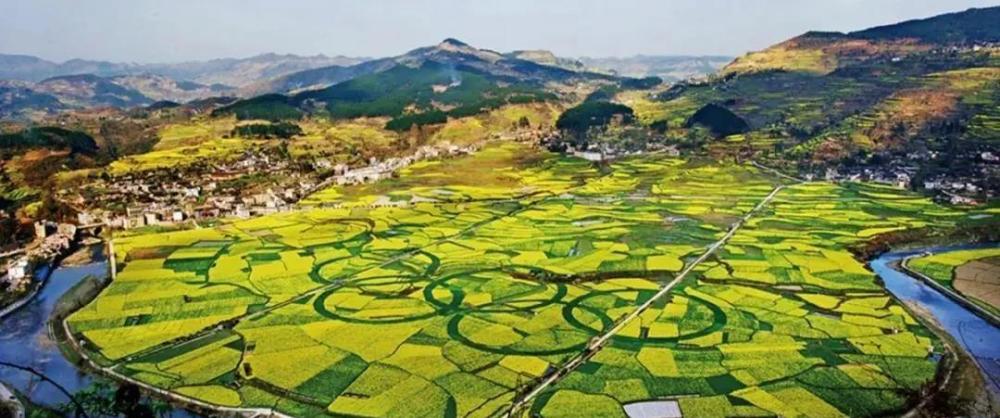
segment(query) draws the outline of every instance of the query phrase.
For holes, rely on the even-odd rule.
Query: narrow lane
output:
[[[692,270],[707,259],[721,247],[756,213],[769,203],[785,186],[779,185],[774,189],[752,209],[730,227],[729,231],[720,239],[713,244],[700,256],[685,268],[671,281],[665,285],[652,297],[628,315],[617,321],[616,325],[603,334],[591,340],[586,349],[565,363],[537,385],[534,389],[515,401],[509,410],[503,416],[508,417],[513,417],[547,388],[587,361],[602,349],[610,339],[618,333],[630,322],[639,316],[649,308],[658,300],[667,295],[678,284],[683,281]]]

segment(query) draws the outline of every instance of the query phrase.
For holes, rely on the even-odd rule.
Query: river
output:
[[[975,246],[959,246],[941,247],[886,253],[871,262],[871,267],[884,281],[887,289],[901,300],[918,305],[931,314],[937,323],[957,341],[977,362],[991,391],[1000,396],[1000,329],[967,309],[947,296],[928,286],[920,280],[893,268],[892,264],[912,255],[928,252],[938,253],[957,250],[975,248],[998,247],[1000,243]]]
[[[103,276],[107,274],[108,265],[99,251],[94,254],[100,261],[78,266],[62,266],[53,271],[36,297],[24,306],[0,321],[0,360],[36,370],[58,383],[72,393],[85,389],[93,382],[94,377],[81,371],[64,357],[48,333],[48,321],[59,298],[74,285],[88,276]],[[29,373],[0,365],[0,379],[24,394],[35,404],[55,408],[70,401],[65,395],[51,384],[42,382]],[[173,418],[191,417],[195,416],[182,409],[176,409],[168,415]],[[44,277],[46,270],[39,269],[35,277]]]
[[[47,324],[51,313],[60,296],[78,282],[88,275],[100,276],[106,274],[106,262],[95,262],[80,266],[69,266],[57,268],[48,279],[37,296],[27,304],[0,321],[0,360],[26,367],[32,368],[58,382],[72,393],[88,386],[92,380],[90,376],[80,371],[61,354],[58,347],[49,335]],[[58,406],[69,401],[65,395],[50,384],[39,382],[37,378],[26,372],[6,367],[0,367],[0,380],[8,383],[26,395],[37,404],[52,407]],[[42,267],[35,275],[44,276],[46,267]]]

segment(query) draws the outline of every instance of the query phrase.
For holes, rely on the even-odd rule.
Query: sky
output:
[[[89,0],[2,0],[0,19],[0,53],[29,54],[56,61],[78,58],[132,62],[172,62],[229,57],[245,57],[267,52],[377,57],[394,55],[452,37],[481,48],[505,51],[520,49],[548,49],[562,56],[701,55],[736,55],[763,48],[809,30],[848,31],[948,12],[997,5],[1000,1],[960,0],[627,0],[604,1],[588,0]]]

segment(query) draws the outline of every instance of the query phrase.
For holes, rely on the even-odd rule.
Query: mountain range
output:
[[[330,57],[323,55],[310,56],[286,55],[269,53],[246,58],[229,58],[176,63],[154,64],[120,63],[116,62],[75,59],[58,63],[27,55],[10,55],[0,54],[0,79],[7,79],[36,82],[57,76],[88,74],[104,77],[145,74],[155,74],[183,81],[190,81],[208,85],[218,84],[235,87],[242,87],[255,81],[313,68],[334,65],[353,65],[366,59],[340,56]]]
[[[303,113],[319,111],[340,118],[380,116],[393,118],[387,126],[391,129],[405,129],[414,123],[421,125],[441,122],[447,118],[473,115],[485,109],[498,107],[506,103],[541,101],[553,96],[550,83],[566,85],[581,81],[617,82],[618,78],[604,73],[571,70],[560,66],[548,65],[485,49],[476,48],[455,39],[447,39],[436,45],[415,49],[399,56],[370,61],[350,67],[335,66],[309,71],[308,79],[298,72],[272,81],[267,91],[290,91],[290,95],[271,93],[244,100],[218,110],[218,113],[232,113],[241,119],[275,119],[296,118]]]
[[[15,132],[34,126],[56,126],[93,135],[100,148],[99,164],[151,150],[163,138],[158,132],[163,126],[190,123],[256,125],[254,129],[291,129],[300,124],[363,124],[367,135],[375,132],[401,146],[446,130],[461,138],[491,132],[479,122],[513,107],[545,109],[546,117],[526,122],[535,128],[543,118],[552,130],[539,129],[537,138],[552,150],[589,149],[598,141],[625,154],[670,146],[686,152],[726,158],[747,159],[797,175],[827,175],[836,180],[860,175],[911,184],[913,188],[962,185],[963,193],[988,197],[1000,194],[1000,58],[1000,7],[977,9],[850,32],[808,32],[759,51],[750,52],[724,65],[726,57],[565,58],[544,50],[492,51],[451,38],[392,57],[334,62],[322,59],[307,62],[280,55],[259,56],[237,65],[232,62],[189,63],[169,74],[154,73],[137,64],[54,64],[23,57],[6,61],[20,64],[2,69],[4,75],[24,80],[0,80],[0,118],[31,118],[30,123],[4,121],[0,130]],[[93,70],[86,74],[53,74],[55,67]],[[94,106],[116,108],[90,112],[73,111]],[[504,127],[522,123],[519,115],[513,121],[501,118]],[[649,75],[681,80],[668,85]],[[243,81],[219,83],[231,76]],[[305,115],[320,116],[303,122]]]
[[[147,104],[158,101],[184,102],[218,96],[250,97],[270,93],[291,93],[305,90],[322,88],[363,75],[385,71],[400,63],[412,64],[433,56],[419,57],[437,52],[441,45],[417,49],[401,56],[377,59],[366,58],[264,54],[242,59],[231,58],[166,64],[143,64],[75,59],[59,63],[25,55],[0,55],[0,116],[7,118],[49,113],[67,109],[110,106],[125,107]],[[485,50],[461,50],[469,46],[452,39],[453,52],[468,53],[491,64],[519,63],[523,67],[531,63],[577,72],[634,77],[659,76],[669,81],[709,74],[722,66],[725,62],[719,57],[640,56],[628,58],[564,58],[543,50],[519,51],[503,54]]]

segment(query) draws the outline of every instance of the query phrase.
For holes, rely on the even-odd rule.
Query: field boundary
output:
[[[96,363],[85,351],[74,336],[68,323],[68,318],[64,318],[61,322],[67,340],[75,352],[80,356],[82,361],[91,369],[112,378],[133,384],[152,393],[170,400],[218,412],[242,414],[251,417],[268,417],[293,418],[274,409],[268,408],[238,408],[221,406],[183,395],[170,390],[160,388],[125,375],[114,370],[118,366],[105,367]]]
[[[700,256],[686,267],[672,280],[665,285],[655,294],[636,309],[622,319],[617,321],[616,325],[603,334],[591,340],[583,351],[565,363],[538,384],[534,389],[515,401],[510,408],[502,416],[509,418],[513,417],[544,390],[593,357],[605,346],[607,342],[629,323],[643,313],[659,299],[668,294],[678,284],[696,267],[712,255],[720,248],[755,214],[770,202],[786,186],[778,185],[752,209],[730,227],[729,231],[720,239],[714,243]]]
[[[1000,327],[1000,317],[992,313],[981,307],[956,291],[948,288],[922,273],[909,267],[908,263],[911,259],[924,257],[928,253],[922,253],[908,256],[899,262],[899,266],[905,273],[917,278],[962,306],[966,308],[995,326]]]
[[[60,322],[65,339],[74,353],[79,356],[80,362],[76,365],[81,369],[85,367],[97,373],[113,379],[133,384],[147,391],[165,399],[187,405],[191,405],[203,409],[252,417],[264,417],[295,418],[270,408],[240,408],[228,407],[214,404],[183,395],[167,389],[160,388],[130,377],[114,370],[118,365],[117,363],[111,366],[103,366],[93,360],[74,335],[67,320],[76,309],[65,313]],[[111,278],[108,282],[109,285],[116,275],[116,262],[113,244],[113,240],[109,239],[108,244],[109,253],[108,258],[109,267],[108,272]],[[91,302],[87,302],[80,306],[81,308]],[[49,332],[55,332],[52,327]]]
[[[204,401],[134,379],[115,370],[121,364],[120,360],[108,366],[103,366],[93,360],[74,335],[68,321],[73,312],[68,312],[61,322],[61,327],[72,350],[78,355],[85,366],[108,377],[133,384],[149,392],[169,400],[217,412],[237,414],[250,417],[263,417],[294,418],[293,416],[284,414],[273,408],[250,408],[228,407]],[[475,223],[453,235],[436,240],[427,245],[395,256],[374,267],[370,267],[351,274],[353,276],[369,269],[389,264],[412,256],[428,246],[436,245],[475,230],[482,226],[513,215],[529,208],[551,196],[546,196],[516,209]],[[338,288],[348,278],[343,278],[307,291],[264,310],[243,315],[233,319],[232,327],[243,320],[254,318],[304,298],[310,297],[325,291]],[[142,355],[153,353],[209,335],[220,330],[219,326],[216,324],[181,341],[158,347]],[[109,275],[116,276],[117,265],[112,240],[108,240],[109,244]],[[501,202],[509,199],[500,199]]]

